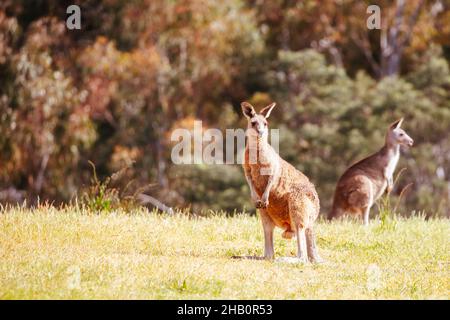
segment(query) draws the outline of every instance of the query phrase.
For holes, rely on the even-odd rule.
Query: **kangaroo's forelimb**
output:
[[[245,177],[250,189],[252,201],[253,201],[256,203],[259,199],[259,197],[256,192],[251,179],[250,173],[250,169],[246,168],[245,167],[244,173],[245,171]]]
[[[275,178],[276,177],[275,174],[270,174],[272,175],[269,175],[266,187],[261,197],[261,200],[258,202],[257,200],[257,208],[267,208],[269,203],[269,198],[270,192],[273,186],[274,186]]]

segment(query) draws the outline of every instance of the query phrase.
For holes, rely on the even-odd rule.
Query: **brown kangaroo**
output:
[[[385,139],[385,145],[377,152],[364,159],[359,161],[346,170],[339,180],[335,191],[332,209],[328,217],[330,220],[341,216],[348,213],[362,215],[364,224],[368,226],[370,209],[376,200],[383,194],[386,189],[388,193],[392,190],[393,184],[393,175],[400,156],[400,145],[413,146],[413,139],[407,135],[405,131],[400,128],[403,121],[403,117],[389,126]]]
[[[251,197],[259,211],[264,231],[265,244],[264,257],[268,259],[274,259],[273,236],[274,226],[284,229],[283,237],[289,239],[296,235],[297,239],[297,255],[298,261],[303,263],[308,261],[315,262],[322,262],[317,252],[313,231],[313,225],[320,212],[319,198],[314,186],[305,175],[281,158],[268,142],[268,124],[267,119],[276,104],[273,103],[262,109],[258,115],[251,104],[244,101],[241,105],[243,113],[248,118],[247,141],[243,166],[245,174],[251,193]]]

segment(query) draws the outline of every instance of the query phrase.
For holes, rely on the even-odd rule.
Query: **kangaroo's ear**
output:
[[[397,129],[395,128],[400,128],[401,124],[402,126],[403,118],[400,119],[391,124],[389,128],[392,130]]]
[[[260,111],[260,114],[264,116],[266,118],[268,118],[269,117],[272,110],[276,105],[275,101],[274,103],[271,104],[267,106]]]
[[[256,112],[254,108],[250,103],[246,102],[242,102],[241,105],[242,111],[245,116],[250,119],[256,115]]]

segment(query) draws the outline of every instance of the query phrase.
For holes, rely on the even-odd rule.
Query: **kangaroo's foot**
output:
[[[309,256],[309,261],[312,263],[317,264],[321,264],[327,262],[317,254],[313,256]]]
[[[268,200],[265,200],[265,201],[261,199],[262,200],[258,200],[255,202],[255,206],[256,208],[265,209],[267,208],[269,203]]]
[[[305,259],[301,259],[297,257],[279,257],[275,259],[275,262],[278,262],[292,264],[306,264],[307,262],[307,260]]]
[[[263,258],[265,259],[263,260],[267,260],[270,261],[274,260],[274,254],[272,253],[267,255],[265,254]]]
[[[305,256],[298,256],[294,258],[296,262],[296,263],[303,264],[307,264],[308,262],[308,258]]]

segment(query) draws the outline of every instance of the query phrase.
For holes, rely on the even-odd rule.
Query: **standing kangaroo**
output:
[[[393,184],[393,174],[399,159],[400,153],[400,145],[413,146],[413,139],[407,135],[405,131],[400,128],[403,121],[403,117],[389,126],[385,139],[385,144],[379,151],[364,159],[356,163],[346,170],[339,180],[335,191],[332,209],[328,217],[330,219],[336,218],[348,213],[363,215],[363,223],[368,226],[370,209],[376,200],[383,194],[386,189],[388,193],[392,190]]]
[[[247,141],[243,166],[246,179],[250,188],[252,199],[258,209],[263,224],[265,243],[264,257],[269,260],[274,258],[273,236],[274,226],[284,229],[283,237],[289,239],[296,235],[297,239],[297,255],[299,262],[305,263],[308,259],[312,262],[322,262],[317,253],[313,230],[313,225],[319,214],[320,207],[317,193],[314,186],[305,175],[281,158],[268,142],[268,124],[267,119],[276,104],[273,103],[262,109],[258,115],[251,104],[244,101],[241,105],[243,113],[248,120]]]

